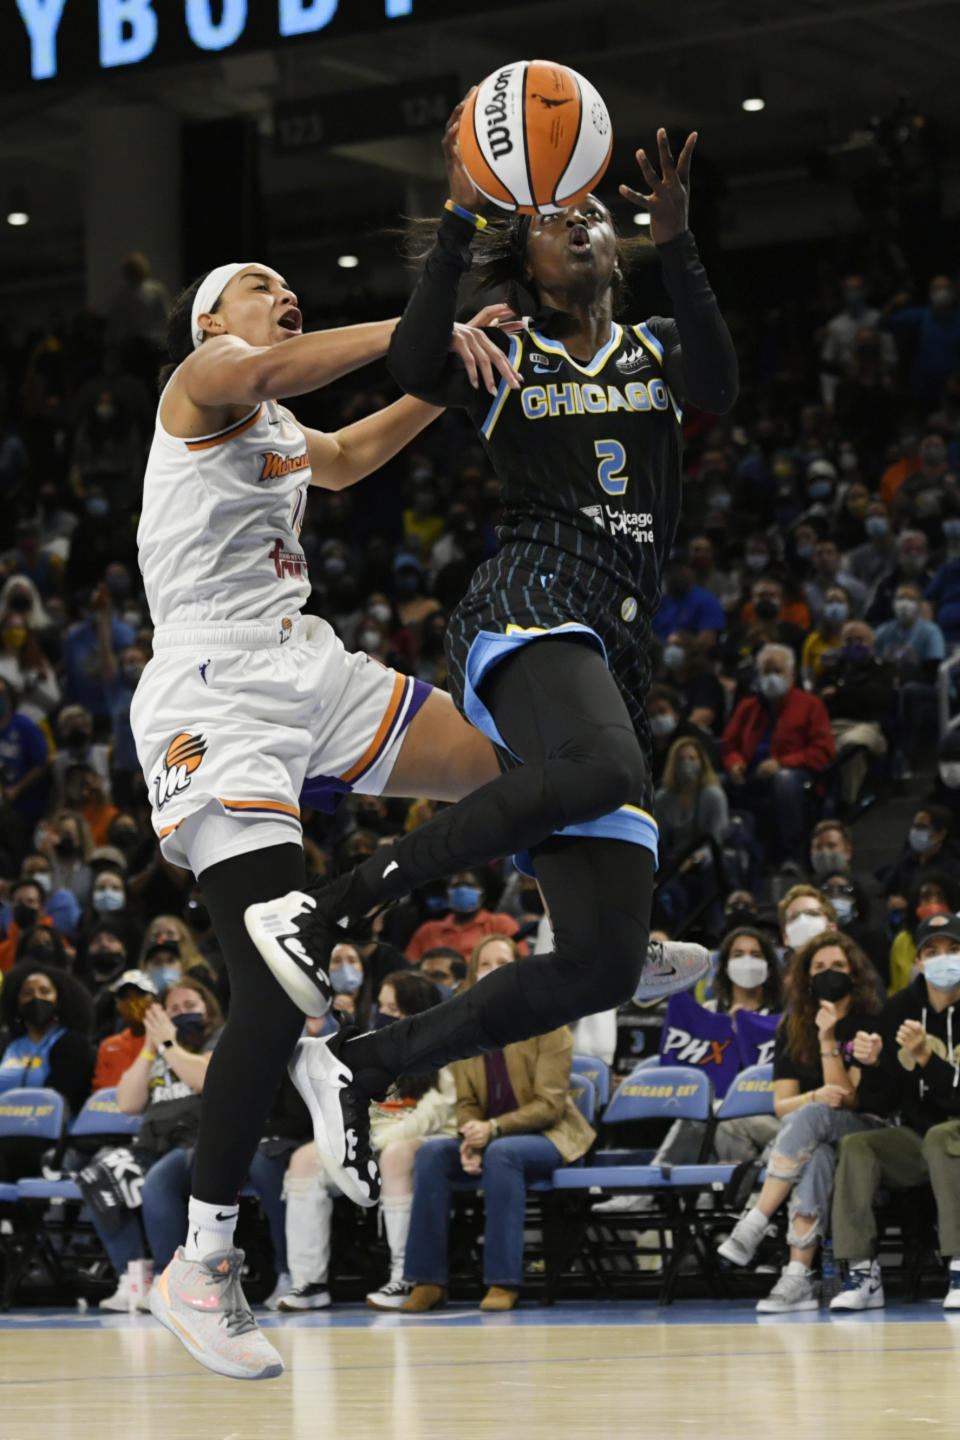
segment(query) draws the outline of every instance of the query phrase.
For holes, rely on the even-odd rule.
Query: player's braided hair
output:
[[[163,366],[159,374],[159,387],[161,391],[177,367],[193,353],[192,322],[192,307],[198,291],[206,276],[206,272],[190,283],[176,299],[168,317],[166,344],[169,363]],[[219,296],[217,300],[209,309],[215,314],[220,302]]]

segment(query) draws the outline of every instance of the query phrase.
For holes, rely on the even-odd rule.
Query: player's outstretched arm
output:
[[[211,336],[184,363],[181,373],[188,398],[201,408],[256,403],[263,400],[293,397],[319,388],[385,355],[397,320],[381,321],[294,336],[273,347],[253,347],[236,335]]]
[[[392,458],[442,412],[442,408],[405,396],[400,400],[335,432],[325,433],[300,426],[307,441],[311,464],[313,484],[326,489],[338,490],[348,487],[375,471]],[[507,307],[494,305],[485,307],[465,326],[457,326],[468,338],[498,318]]]
[[[669,384],[689,402],[708,413],[724,413],[732,407],[738,394],[738,365],[732,339],[712,291],[689,225],[690,172],[697,135],[694,131],[687,139],[675,162],[665,128],[657,131],[661,174],[657,172],[643,149],[637,151],[637,161],[650,193],[643,194],[626,185],[619,186],[622,196],[649,209],[651,223],[650,230],[662,261],[664,282],[674,303],[675,330],[663,336],[666,341],[665,367]]]

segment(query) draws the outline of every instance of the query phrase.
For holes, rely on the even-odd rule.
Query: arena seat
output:
[[[604,1106],[609,1102],[611,1090],[611,1067],[599,1057],[583,1054],[573,1054],[571,1065],[572,1073],[585,1076],[591,1080],[594,1086],[598,1106]]]

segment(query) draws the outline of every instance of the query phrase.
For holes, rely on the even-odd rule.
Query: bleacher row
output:
[[[694,1268],[716,1298],[742,1288],[743,1272],[733,1275],[716,1259],[716,1244],[740,1215],[746,1196],[765,1176],[757,1164],[708,1163],[717,1125],[723,1121],[773,1113],[773,1073],[770,1064],[741,1070],[720,1103],[715,1102],[710,1077],[694,1067],[661,1065],[657,1055],[640,1062],[611,1096],[611,1069],[597,1057],[574,1055],[570,1091],[587,1121],[597,1127],[598,1139],[583,1160],[556,1170],[552,1179],[533,1183],[528,1192],[529,1221],[542,1232],[542,1262],[531,1267],[544,1275],[541,1297],[551,1304],[561,1291],[654,1293],[662,1305],[674,1299],[681,1275]],[[66,1126],[64,1100],[52,1089],[9,1090],[0,1101],[0,1139],[34,1142],[46,1173],[0,1186],[0,1310],[9,1309],[28,1270],[39,1263],[72,1300],[83,1289],[82,1277],[69,1260],[74,1238],[93,1234],[83,1219],[83,1194],[73,1178],[56,1174],[67,1153],[89,1157],[105,1146],[134,1145],[141,1118],[120,1112],[113,1088],[94,1093],[73,1122]],[[885,1225],[897,1232],[888,1245],[901,1257],[906,1293],[916,1297],[925,1251],[924,1206],[908,1207],[883,1194],[879,1202]],[[652,1164],[650,1146],[629,1145],[630,1136],[649,1138],[651,1125],[668,1125],[680,1119],[703,1123],[699,1164]],[[625,1193],[648,1197],[642,1216],[629,1212],[592,1214],[596,1201]],[[477,1181],[458,1182],[456,1192],[473,1197],[461,1217],[468,1230],[478,1231]],[[635,1262],[643,1255],[654,1261],[644,1269]],[[51,1206],[56,1207],[57,1222],[50,1225]]]

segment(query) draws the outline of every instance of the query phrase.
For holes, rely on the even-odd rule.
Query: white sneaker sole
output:
[[[727,1240],[718,1247],[717,1253],[723,1259],[741,1268],[747,1267],[752,1261],[756,1252],[746,1254],[737,1247],[730,1246]]]
[[[338,1096],[339,1091],[350,1077],[349,1069],[331,1052],[326,1042],[319,1039],[305,1039],[298,1042],[288,1068],[289,1075],[310,1113],[315,1141],[328,1176],[349,1199],[362,1208],[372,1208],[378,1201],[359,1186],[355,1177],[344,1169],[340,1158],[346,1154],[346,1139]]]
[[[255,1372],[230,1362],[222,1357],[210,1352],[191,1335],[172,1315],[169,1308],[155,1287],[150,1297],[150,1312],[178,1340],[197,1362],[209,1370],[227,1378],[245,1380],[258,1380],[274,1378],[282,1374],[285,1366],[277,1355],[275,1362],[269,1362]]]
[[[331,1308],[331,1296],[328,1294],[311,1297],[304,1303],[290,1303],[290,1297],[286,1296],[281,1299],[277,1307],[278,1311],[285,1313],[308,1313],[324,1309]]]
[[[866,1310],[885,1308],[885,1298],[882,1293],[870,1297],[865,1303],[849,1304],[839,1304],[832,1300],[829,1309],[832,1314],[846,1314],[861,1313]]]
[[[758,1313],[767,1314],[777,1314],[816,1310],[820,1308],[820,1302],[815,1297],[792,1304],[766,1299],[758,1302],[756,1309]]]
[[[368,1307],[381,1311],[392,1311],[399,1310],[409,1297],[408,1295],[385,1299],[380,1298],[378,1294],[371,1294],[366,1296],[366,1303]]]
[[[295,921],[312,902],[301,892],[294,891],[276,900],[254,904],[247,907],[244,913],[244,922],[249,935],[270,970],[291,1000],[307,1015],[318,1018],[326,1014],[332,999],[330,994],[325,994],[301,969],[279,942],[279,936],[290,936],[295,930]]]

